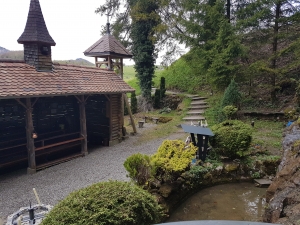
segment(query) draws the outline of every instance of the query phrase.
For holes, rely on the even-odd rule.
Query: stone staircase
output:
[[[187,112],[186,117],[183,118],[183,121],[187,122],[191,122],[195,124],[198,124],[198,121],[206,119],[205,118],[203,115],[206,108],[207,110],[208,106],[206,100],[205,102],[206,98],[205,97],[201,97],[197,95],[190,95],[187,97],[190,97],[192,101],[190,106],[188,108],[189,111]]]

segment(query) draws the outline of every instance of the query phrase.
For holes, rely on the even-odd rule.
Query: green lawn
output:
[[[136,95],[140,95],[141,92],[140,89],[137,78],[135,77],[136,73],[133,65],[129,65],[131,66],[124,66],[123,69],[123,77],[124,81],[130,85],[130,86],[136,90]],[[160,83],[160,80],[161,74],[163,70],[161,69],[157,69],[156,68],[155,73],[153,80],[154,84],[155,87],[159,87]]]

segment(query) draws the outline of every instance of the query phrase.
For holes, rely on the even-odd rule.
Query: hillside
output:
[[[24,56],[24,54],[22,50],[16,51],[10,51],[4,48],[0,47],[0,59],[8,59],[19,60],[23,60]]]
[[[78,65],[81,66],[95,67],[95,64],[92,63],[86,60],[81,58],[77,58],[76,60],[54,60],[52,61],[60,64]]]
[[[24,58],[24,53],[22,50],[16,51],[10,51],[2,47],[0,47],[0,59],[8,59],[19,60],[23,60]],[[89,66],[93,67],[94,65],[94,64],[86,60],[81,58],[77,58],[76,60],[52,60],[55,62],[62,64],[66,64],[84,66]]]
[[[0,46],[0,54],[8,52],[9,50],[6,49]]]

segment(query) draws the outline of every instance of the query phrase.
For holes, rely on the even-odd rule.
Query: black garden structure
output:
[[[195,126],[191,125],[181,124],[181,126],[185,132],[190,133],[191,137],[191,140],[194,145],[198,147],[198,149],[196,155],[196,159],[199,159],[203,161],[204,162],[206,158],[207,155],[208,143],[209,136],[214,136],[214,135],[210,129],[206,127],[200,126]]]

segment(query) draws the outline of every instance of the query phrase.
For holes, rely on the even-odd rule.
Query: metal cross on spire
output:
[[[110,34],[110,29],[109,16],[111,16],[111,14],[109,14],[109,12],[106,14],[104,15],[107,15],[107,34]]]
[[[112,15],[108,13],[104,15],[108,16],[107,17],[107,23],[109,23],[109,16],[110,16]]]

